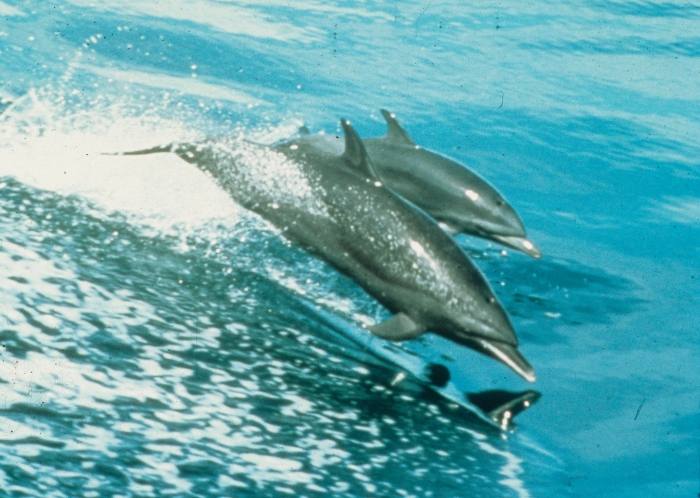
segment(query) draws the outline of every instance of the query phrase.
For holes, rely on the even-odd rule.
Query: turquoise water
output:
[[[137,2],[129,0],[4,2],[0,2],[0,464],[0,490],[8,496],[437,496],[693,496],[700,491],[698,480],[699,345],[700,149],[700,8],[692,3],[604,2],[466,5],[462,2],[257,2],[253,5],[210,1]],[[349,118],[363,137],[385,133],[380,108],[391,109],[419,144],[458,159],[492,182],[517,210],[545,257],[538,261],[468,237],[457,238],[487,276],[513,320],[523,352],[538,373],[539,403],[519,416],[515,433],[503,435],[412,382],[391,385],[394,371],[362,362],[326,340],[324,321],[299,303],[311,302],[351,323],[368,323],[387,315],[357,286],[287,242],[261,220],[237,207],[196,169],[173,156],[113,157],[100,154],[222,133],[270,143],[289,136],[303,123],[314,131],[337,131],[339,117]],[[428,345],[461,363],[458,381],[475,389],[529,387],[505,367],[433,339]]]

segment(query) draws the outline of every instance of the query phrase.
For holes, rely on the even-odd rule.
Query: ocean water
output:
[[[696,496],[700,489],[700,339],[700,144],[700,7],[691,2],[548,2],[468,4],[456,1],[396,2],[171,1],[1,0],[0,13],[0,495],[56,497],[243,496],[589,497]],[[355,284],[286,241],[265,222],[238,207],[194,167],[169,154],[134,157],[102,155],[221,133],[270,143],[293,134],[299,125],[335,133],[340,117],[350,119],[363,138],[385,133],[380,108],[392,110],[417,143],[459,160],[492,182],[515,207],[544,255],[539,261],[463,235],[457,239],[483,271],[512,317],[524,354],[536,369],[542,400],[518,417],[515,431],[503,434],[410,380],[394,384],[396,370],[367,362],[328,339],[327,313],[355,325],[385,318],[387,313]],[[525,389],[531,387],[496,362],[430,337],[426,347],[461,364],[456,381],[472,389]]]

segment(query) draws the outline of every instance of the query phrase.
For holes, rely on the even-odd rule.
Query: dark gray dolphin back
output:
[[[390,188],[423,210],[436,220],[444,230],[452,235],[462,233],[488,239],[538,258],[542,255],[539,250],[527,237],[524,227],[517,213],[499,192],[485,180],[464,166],[444,156],[417,146],[392,114],[382,108],[382,113],[387,123],[387,133],[384,137],[364,140],[364,144],[379,177]],[[312,146],[328,154],[342,154],[343,142],[340,136],[330,134],[308,135],[307,129],[291,142]]]
[[[361,282],[364,288],[396,315],[386,322],[370,328],[377,335],[389,340],[406,340],[430,330],[502,361],[528,380],[535,380],[532,368],[517,351],[517,341],[508,318],[483,276],[462,251],[431,219],[375,180],[374,168],[358,168],[353,165],[352,170],[360,175],[362,189],[343,178],[344,169],[324,169],[328,191],[327,204],[337,224],[350,228],[341,234],[348,257],[334,264],[337,268]],[[307,160],[315,155],[320,158],[336,149],[335,145],[318,149],[314,140],[298,140],[278,146]],[[346,150],[340,158],[358,164],[359,137],[347,123],[343,123],[346,136]],[[337,142],[321,138],[323,144]],[[331,260],[337,255],[327,254],[325,259]],[[436,272],[444,277],[436,279]]]
[[[227,137],[214,137],[198,142],[151,148],[137,153],[173,152],[204,171],[239,204],[263,217],[277,227],[284,236],[308,250],[351,278],[390,311],[400,316],[392,329],[397,339],[407,339],[406,329],[411,329],[413,336],[430,331],[489,355],[508,365],[528,380],[534,380],[532,369],[517,350],[517,340],[509,319],[484,277],[459,247],[431,218],[388,188],[378,179],[363,143],[347,121],[343,121],[346,146],[342,155],[329,154],[303,141],[267,146]]]

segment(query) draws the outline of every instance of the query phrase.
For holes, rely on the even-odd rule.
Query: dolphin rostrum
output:
[[[360,138],[347,121],[341,121],[345,134],[345,148],[341,155],[328,154],[303,142],[268,146],[228,137],[213,137],[191,143],[178,143],[146,150],[122,153],[126,155],[172,152],[205,172],[240,205],[256,213],[277,227],[285,237],[317,256],[352,279],[395,315],[391,318],[367,329],[381,338],[396,341],[408,340],[430,331],[501,361],[528,381],[535,381],[535,372],[517,349],[517,340],[509,318],[482,274],[461,249],[433,220],[384,185],[379,178]]]
[[[379,177],[387,186],[422,209],[436,220],[444,230],[451,234],[463,233],[491,240],[525,253],[535,258],[541,258],[541,251],[527,238],[525,229],[517,213],[498,191],[482,178],[464,166],[444,156],[418,146],[398,122],[394,114],[382,109],[382,113],[388,125],[388,133],[383,137],[364,140],[364,144]],[[301,127],[300,137],[289,142],[307,142],[326,152],[342,153],[343,147],[342,139],[332,134],[309,135],[307,127]]]

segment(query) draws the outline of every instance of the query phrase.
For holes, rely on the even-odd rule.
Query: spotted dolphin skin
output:
[[[498,191],[482,178],[464,166],[444,156],[418,146],[400,125],[394,115],[382,108],[381,112],[387,122],[389,132],[383,137],[364,140],[364,144],[379,176],[386,185],[422,209],[436,220],[444,230],[451,234],[463,233],[491,240],[537,258],[541,258],[541,251],[527,238],[525,229],[517,213]],[[304,141],[328,152],[342,152],[342,140],[334,135],[310,135],[303,126],[300,130],[301,137],[293,141]]]
[[[529,382],[535,380],[535,372],[518,350],[516,336],[508,316],[483,276],[461,249],[432,219],[384,185],[377,175],[361,139],[347,121],[341,121],[345,134],[345,148],[341,155],[329,154],[303,142],[269,146],[226,137],[214,137],[191,143],[181,143],[128,153],[124,155],[172,152],[205,172],[240,205],[256,213],[277,227],[286,238],[309,251],[352,279],[395,315],[388,320],[367,329],[375,335],[393,341],[409,340],[430,331],[501,361]]]

